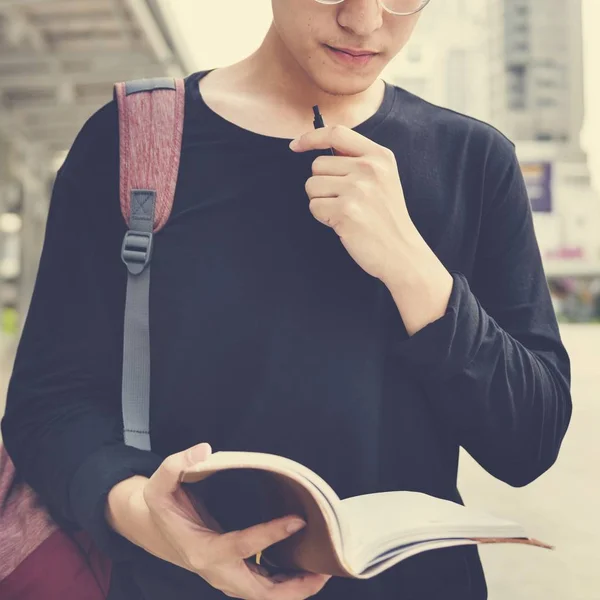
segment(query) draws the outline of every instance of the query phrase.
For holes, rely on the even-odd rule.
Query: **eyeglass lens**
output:
[[[391,12],[401,15],[409,15],[417,12],[428,4],[429,0],[382,0],[382,4]],[[340,3],[344,0],[316,0],[318,3],[331,5]]]

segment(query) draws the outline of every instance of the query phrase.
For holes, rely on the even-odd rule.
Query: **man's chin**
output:
[[[338,73],[333,73],[324,69],[313,77],[315,83],[322,91],[334,96],[351,96],[360,94],[368,90],[377,80],[379,73],[374,76],[371,73],[368,77],[365,75],[349,75],[345,76]]]

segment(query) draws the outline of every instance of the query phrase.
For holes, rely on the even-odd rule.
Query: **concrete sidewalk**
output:
[[[574,409],[571,424],[557,462],[546,474],[525,488],[515,489],[496,480],[485,472],[464,452],[462,456],[459,482],[465,503],[520,522],[527,528],[530,535],[556,546],[556,550],[548,551],[535,548],[512,546],[483,547],[481,553],[487,575],[491,600],[600,600],[600,438],[598,429],[600,424],[600,326],[582,325],[567,325],[562,328],[563,339],[571,355],[573,381],[572,388]]]

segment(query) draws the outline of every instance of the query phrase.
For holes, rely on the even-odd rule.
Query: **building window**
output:
[[[529,43],[526,41],[519,41],[521,42],[517,42],[512,45],[512,50],[519,52],[527,52],[529,49]]]
[[[515,13],[520,16],[525,16],[529,15],[529,8],[528,4],[518,4],[514,5]]]
[[[510,96],[512,97],[509,97],[508,105],[509,109],[514,110],[524,110],[526,107],[524,98],[520,97]]]
[[[507,68],[507,84],[508,104],[510,109],[524,109],[526,105],[527,79],[527,67],[524,65],[512,65]]]
[[[551,58],[546,58],[544,59],[540,59],[535,61],[535,66],[550,68],[557,67],[557,61]]]
[[[545,97],[539,97],[536,101],[536,106],[541,107],[554,107],[558,104],[557,103],[555,98]]]

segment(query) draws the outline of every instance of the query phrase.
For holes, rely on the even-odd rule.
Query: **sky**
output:
[[[271,0],[219,0],[211,3],[210,11],[211,19],[206,19],[207,5],[196,0],[170,0],[170,6],[178,21],[182,34],[186,36],[195,60],[195,70],[222,66],[236,62],[257,48],[271,21]],[[582,0],[583,20],[584,80],[584,101],[586,114],[582,136],[582,146],[589,154],[589,160],[594,185],[600,193],[600,73],[597,59],[595,66],[593,57],[600,57],[600,38],[596,24],[600,23],[600,0]]]

